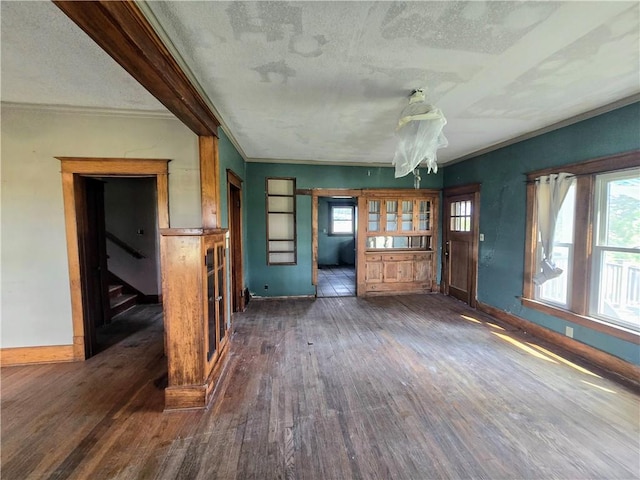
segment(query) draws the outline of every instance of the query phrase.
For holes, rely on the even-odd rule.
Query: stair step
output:
[[[108,289],[109,294],[109,298],[112,299],[122,294],[122,290],[123,286],[121,285],[109,285],[109,291]]]
[[[114,298],[110,299],[111,313],[112,318],[116,315],[123,312],[136,305],[137,301],[137,294],[122,294]]]

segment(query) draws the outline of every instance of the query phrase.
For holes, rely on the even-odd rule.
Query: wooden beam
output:
[[[53,2],[60,9],[135,79],[197,135],[217,135],[217,129],[220,123],[197,90],[175,60],[135,2],[130,0],[120,1],[62,1],[58,0]]]

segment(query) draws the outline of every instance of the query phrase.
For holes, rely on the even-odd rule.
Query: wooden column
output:
[[[214,136],[199,136],[200,179],[201,185],[202,228],[218,228],[219,220],[218,216],[219,198],[219,168],[218,145],[218,138]]]

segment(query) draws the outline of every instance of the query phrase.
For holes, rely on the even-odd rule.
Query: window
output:
[[[295,201],[295,178],[266,178],[267,235],[267,264],[272,265],[289,265],[296,264],[296,229],[295,218],[296,214]]]
[[[354,235],[354,224],[355,210],[353,205],[345,205],[331,204],[329,209],[330,215],[330,219],[329,223],[330,227],[330,235]]]
[[[593,316],[636,329],[640,329],[640,171],[633,171],[597,175],[595,181],[596,201],[592,263],[593,280],[590,312]]]
[[[556,266],[563,270],[563,274],[544,283],[536,288],[536,299],[568,308],[572,272],[570,268],[573,257],[573,242],[575,199],[575,182],[570,186],[566,197],[563,202],[558,215],[553,244],[552,260]],[[539,265],[543,258],[542,243],[538,237],[536,261],[535,265]]]
[[[635,342],[640,332],[640,151],[615,156],[528,174],[527,209],[528,236],[523,304],[531,308]],[[544,270],[540,267],[543,256],[540,233],[537,228],[537,212],[534,179],[560,171],[567,172],[575,177],[558,212],[552,244],[552,263],[563,272],[539,285],[532,280]]]
[[[471,201],[466,200],[464,201],[456,201],[451,203],[451,207],[450,222],[451,220],[450,230],[458,232],[471,232]]]

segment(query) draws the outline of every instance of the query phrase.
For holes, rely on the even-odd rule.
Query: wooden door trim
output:
[[[230,272],[233,281],[231,287],[234,289],[240,288],[239,292],[231,292],[233,298],[236,293],[238,293],[240,301],[238,310],[243,311],[245,307],[244,300],[242,293],[244,289],[243,263],[243,240],[242,211],[242,201],[241,199],[240,210],[240,221],[238,227],[239,238],[235,238],[231,235],[232,250],[231,253],[233,256],[239,252],[237,262],[239,267],[236,273],[234,267],[237,260],[232,257],[233,265],[230,260]],[[227,196],[228,218],[228,229],[231,233],[231,210],[233,207],[231,201],[231,186],[235,187],[239,192],[242,199],[242,185],[243,181],[240,176],[236,174],[233,170],[227,168]],[[231,314],[234,313],[232,308]]]
[[[442,283],[441,292],[448,295],[449,289],[449,281],[447,268],[446,249],[446,242],[449,241],[448,236],[449,227],[447,223],[450,219],[450,212],[447,210],[448,200],[458,196],[462,196],[473,195],[473,203],[472,224],[473,222],[472,237],[471,268],[472,270],[470,290],[470,298],[469,305],[475,309],[477,302],[477,287],[479,240],[480,200],[480,194],[481,184],[475,183],[465,185],[447,188],[443,190],[443,244],[441,260],[442,268]]]
[[[318,270],[317,266],[318,254],[318,197],[330,197],[341,196],[355,198],[357,203],[363,191],[362,189],[321,188],[312,188],[307,194],[311,194],[312,198],[312,285],[317,286],[318,280]],[[358,249],[357,243],[355,248]]]
[[[169,228],[168,171],[168,160],[146,159],[67,157],[56,157],[61,163],[61,170],[69,276],[71,301],[73,336],[73,360],[85,360],[85,342],[84,313],[82,299],[80,255],[80,247],[78,235],[78,209],[82,206],[81,191],[79,183],[80,176],[155,176],[157,189],[157,206],[158,228]]]
[[[217,129],[220,123],[203,97],[179,65],[149,22],[140,8],[134,1],[116,1],[102,0],[87,2],[53,0],[54,4],[61,10],[134,78],[189,128],[199,136],[217,136]]]

